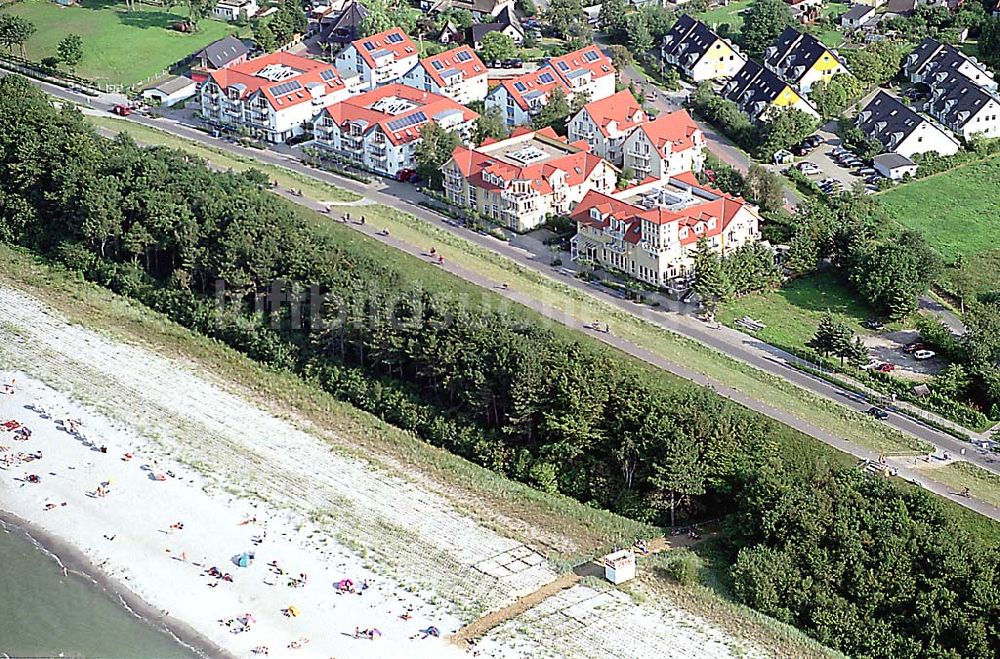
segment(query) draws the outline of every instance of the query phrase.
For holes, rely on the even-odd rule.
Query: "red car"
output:
[[[123,104],[118,104],[113,107],[112,110],[113,113],[120,116],[128,116],[131,112],[130,106]]]
[[[890,363],[883,363],[878,365],[876,369],[878,372],[887,373],[891,372],[895,369],[895,365]]]

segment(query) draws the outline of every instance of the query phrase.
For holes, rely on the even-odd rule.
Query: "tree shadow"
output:
[[[178,14],[170,13],[163,11],[144,11],[138,12],[119,13],[119,20],[122,24],[143,29],[152,28],[156,28],[169,30],[174,23],[186,19]]]

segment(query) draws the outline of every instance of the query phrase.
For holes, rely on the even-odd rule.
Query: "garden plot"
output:
[[[1,288],[0,304],[6,311],[0,330],[9,340],[0,341],[0,357],[7,366],[37,378],[125,426],[155,440],[164,457],[193,466],[220,489],[296,513],[315,524],[318,533],[367,557],[376,572],[396,579],[406,588],[444,599],[450,612],[466,621],[506,605],[557,577],[552,567],[528,546],[496,534],[454,510],[442,497],[379,470],[361,458],[337,450],[289,422],[269,415],[182,364],[136,347],[116,343],[91,330],[70,324],[34,298],[9,288]]]
[[[607,590],[578,585],[556,594],[517,618],[502,625],[485,636],[478,646],[488,654],[502,648],[526,657],[566,657],[603,659],[612,658],[632,659],[640,657],[685,658],[761,657],[766,655],[714,627],[704,619],[672,607],[668,601],[637,604],[625,593],[611,589]]]

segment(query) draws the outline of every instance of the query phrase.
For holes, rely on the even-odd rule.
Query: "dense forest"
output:
[[[966,535],[933,497],[853,472],[782,456],[788,440],[806,441],[795,432],[697,387],[650,368],[581,335],[543,322],[533,313],[344,229],[324,238],[311,233],[302,210],[267,192],[268,181],[261,173],[214,173],[198,160],[174,150],[139,148],[126,137],[111,141],[98,137],[75,110],[57,111],[22,78],[12,75],[0,81],[0,240],[29,249],[166,314],[183,325],[220,340],[274,368],[293,371],[356,406],[505,475],[643,520],[669,523],[675,515],[684,519],[724,517],[735,596],[766,613],[799,626],[826,643],[855,656],[888,657],[945,656],[990,657],[1000,654],[1000,551]]]

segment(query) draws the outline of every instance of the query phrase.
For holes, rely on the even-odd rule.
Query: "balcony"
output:
[[[638,160],[645,162],[648,162],[650,159],[650,154],[646,153],[640,153],[630,152],[625,155],[633,159]]]

